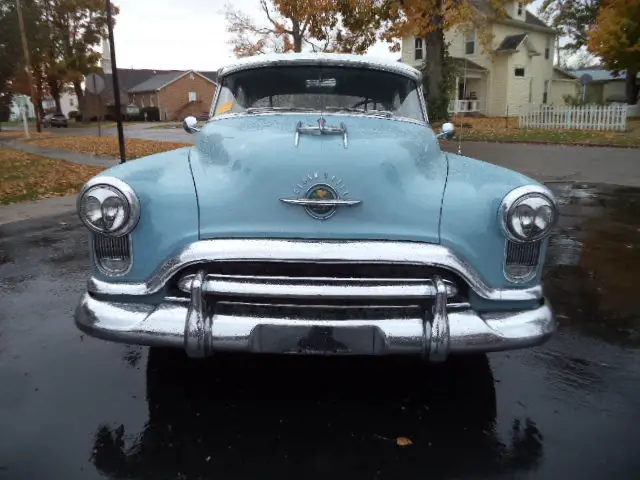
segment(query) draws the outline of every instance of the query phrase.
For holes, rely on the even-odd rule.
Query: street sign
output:
[[[586,85],[592,82],[593,81],[593,77],[591,75],[587,74],[584,74],[580,76],[580,81],[582,85]]]
[[[105,87],[105,83],[103,78],[94,73],[87,76],[85,80],[86,88],[90,93],[97,94],[101,93]]]

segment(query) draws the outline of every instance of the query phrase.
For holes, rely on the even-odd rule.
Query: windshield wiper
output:
[[[264,107],[251,107],[246,109],[245,112],[249,114],[258,113],[278,111],[285,112],[300,111],[305,112],[314,110],[310,108],[294,107],[272,107],[266,106]]]
[[[329,111],[342,112],[356,113],[368,115],[375,115],[390,118],[394,116],[393,112],[385,110],[369,109],[366,110],[357,108],[347,107],[325,107],[325,110]]]

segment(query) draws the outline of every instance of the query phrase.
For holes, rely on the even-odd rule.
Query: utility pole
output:
[[[113,88],[115,105],[115,114],[117,126],[120,156],[120,163],[126,162],[126,158],[125,145],[121,113],[120,91],[117,70],[116,55],[114,42],[112,13],[110,0],[106,0],[108,32],[112,69]]]
[[[27,75],[31,98],[34,107],[36,119],[36,129],[39,134],[41,132],[40,115],[40,110],[37,104],[32,75],[30,58],[26,35],[24,26],[24,22],[22,13],[20,0],[16,0],[16,6],[23,49],[26,64],[25,69]]]

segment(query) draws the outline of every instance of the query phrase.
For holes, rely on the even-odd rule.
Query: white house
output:
[[[554,73],[553,57],[556,32],[525,8],[523,2],[513,1],[507,8],[507,17],[492,23],[490,27],[493,38],[490,50],[486,51],[480,43],[477,30],[465,31],[459,28],[445,32],[445,39],[449,44],[449,53],[456,65],[457,75],[455,82],[454,95],[450,103],[450,110],[455,113],[462,112],[475,112],[492,116],[517,115],[525,106],[562,102],[562,96],[554,96],[554,88],[559,84],[566,93],[577,85],[577,80],[566,82],[567,78],[560,72]],[[404,37],[402,44],[402,61],[417,67],[429,59],[425,57],[424,40],[418,37]]]
[[[35,118],[35,111],[34,106],[29,96],[23,95],[13,95],[12,100],[9,120],[14,121],[22,118],[21,104],[23,106],[26,99],[28,109],[27,115],[29,119]],[[65,92],[62,93],[60,98],[61,106],[61,112],[68,117],[69,111],[78,110],[78,101],[75,93]],[[42,103],[43,108],[45,111],[55,109],[55,102],[52,97],[47,97]]]
[[[64,91],[60,96],[60,110],[64,115],[68,117],[69,112],[74,110],[78,110],[78,101],[77,97],[75,93]],[[54,110],[56,106],[53,98],[48,96],[42,103],[45,110]]]
[[[22,117],[22,110],[26,101],[27,109],[27,118],[35,118],[35,111],[34,106],[30,98],[26,95],[13,95],[11,104],[10,109],[9,120],[12,121],[20,120]]]

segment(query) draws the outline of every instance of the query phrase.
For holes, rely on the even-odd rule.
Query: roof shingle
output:
[[[528,34],[524,33],[522,34],[505,36],[496,50],[499,51],[511,51],[516,50],[518,46],[522,43]]]
[[[153,76],[143,82],[130,87],[127,91],[130,93],[134,93],[154,91],[159,89],[165,85],[174,81],[187,72],[188,71],[173,71],[175,72],[161,73]]]

